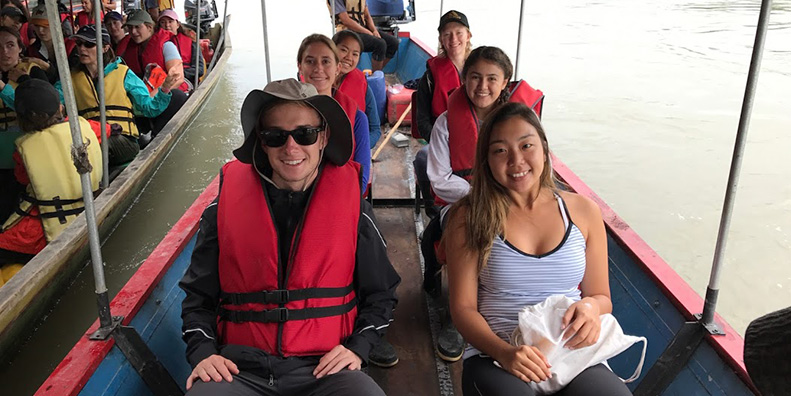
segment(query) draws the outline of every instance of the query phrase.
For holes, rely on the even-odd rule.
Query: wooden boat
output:
[[[388,242],[388,255],[403,279],[398,291],[400,301],[387,336],[398,352],[401,361],[389,370],[370,366],[367,371],[389,395],[461,395],[460,381],[461,363],[446,364],[434,356],[432,338],[438,327],[434,303],[421,289],[422,271],[417,239],[425,219],[414,210],[414,181],[411,162],[420,144],[412,139],[408,148],[397,148],[388,144],[373,167],[375,175],[375,212],[380,229]],[[557,159],[553,161],[555,172],[572,190],[589,197],[600,205],[607,228],[609,249],[610,279],[614,312],[626,333],[645,336],[649,340],[643,373],[652,367],[683,324],[702,308],[702,299],[600,198]],[[136,328],[164,366],[182,387],[191,370],[185,359],[185,346],[181,339],[180,303],[184,295],[177,284],[189,264],[201,212],[217,195],[218,181],[214,180],[183,216],[111,303],[112,314],[125,316],[123,322]],[[142,380],[111,341],[91,341],[84,336],[39,389],[36,395],[126,395],[149,394]],[[742,359],[743,339],[719,317],[725,336],[707,336],[661,394],[745,395],[754,393]],[[426,59],[435,53],[428,46],[402,32],[398,58],[390,62],[389,71],[402,81],[419,77],[423,72]],[[625,377],[633,371],[640,352],[633,348],[609,361],[613,370]],[[90,334],[98,328],[98,321],[85,334]],[[640,385],[641,377],[630,389]]]
[[[43,314],[47,311],[79,269],[83,267],[89,255],[87,229],[84,216],[80,216],[29,262],[8,282],[0,288],[0,361],[4,361],[16,351],[12,349],[25,339],[25,333],[31,329]],[[166,125],[159,134],[113,181],[95,200],[96,217],[101,237],[106,237],[131,205],[187,128],[191,121],[206,101],[219,81],[232,51],[230,38],[225,27],[218,23],[212,30],[216,33],[211,37],[217,60],[215,65],[200,85],[190,96],[183,106]]]

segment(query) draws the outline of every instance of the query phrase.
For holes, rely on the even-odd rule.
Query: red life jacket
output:
[[[221,252],[218,271],[222,298],[217,328],[221,343],[253,346],[273,355],[290,356],[309,356],[322,355],[343,342],[352,332],[357,314],[355,293],[353,289],[358,224],[361,211],[359,166],[352,162],[339,167],[326,162],[316,181],[305,212],[294,235],[286,275],[281,274],[278,237],[260,176],[251,165],[234,160],[223,167],[217,219],[218,241]]]
[[[93,13],[89,14],[85,11],[81,11],[75,15],[75,20],[78,29],[84,26],[90,25],[94,25],[95,19]],[[100,21],[103,22],[104,14],[103,11],[100,15]]]
[[[119,54],[123,54],[125,53],[128,46],[131,41],[131,36],[127,34],[127,35],[116,44],[114,49],[117,54],[123,58],[123,56]],[[126,60],[124,59],[124,60],[126,64]]]
[[[153,63],[157,65],[165,71],[167,70],[163,53],[163,47],[166,42],[171,40],[173,34],[163,29],[159,29],[150,37],[144,50],[141,51],[140,45],[133,40],[129,39],[123,53],[120,54],[126,64],[142,80],[145,76],[146,65]],[[185,81],[178,88],[187,93],[190,89]]]
[[[350,121],[350,125],[352,126],[352,130],[354,130],[356,112],[357,110],[357,103],[350,97],[344,93],[337,89],[333,89],[333,98],[340,104]],[[356,144],[356,140],[352,138],[353,144],[353,151]],[[353,137],[357,135],[353,132]]]
[[[463,178],[469,182],[471,178],[478,135],[478,119],[468,98],[465,89],[461,87],[452,93],[449,99],[447,120],[448,128],[448,142],[451,165],[453,174]],[[541,105],[544,97],[542,92],[533,88],[523,80],[509,83],[508,89],[510,93],[508,102],[521,102],[532,108],[540,116]],[[443,200],[434,197],[441,204],[445,204]]]
[[[459,73],[453,64],[451,60],[446,57],[435,56],[427,61],[427,66],[431,71],[434,83],[433,97],[431,106],[433,118],[436,118],[448,109],[448,102],[450,94],[454,89],[458,88],[461,84]]]
[[[179,33],[171,38],[171,41],[175,44],[178,49],[182,59],[183,65],[190,65],[194,60],[192,48],[192,39],[182,33]]]
[[[338,89],[338,90],[350,97],[357,103],[358,109],[364,112],[366,111],[366,104],[367,80],[363,72],[355,68],[353,70],[346,74]]]

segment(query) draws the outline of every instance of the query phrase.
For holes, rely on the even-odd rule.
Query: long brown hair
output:
[[[497,47],[489,46],[481,46],[471,52],[465,61],[461,75],[464,81],[470,69],[480,61],[487,61],[497,66],[503,72],[504,80],[509,82],[513,74],[513,66],[509,58],[504,51]],[[509,94],[508,84],[506,88],[502,90],[497,100],[498,105],[504,103],[508,100]]]
[[[486,119],[479,133],[472,172],[473,176],[470,193],[455,204],[451,209],[450,215],[455,218],[460,208],[466,208],[465,223],[466,228],[464,238],[466,248],[478,255],[478,272],[484,268],[489,256],[494,238],[504,233],[505,221],[512,203],[508,190],[495,179],[488,162],[489,144],[492,132],[498,125],[513,118],[520,118],[535,128],[541,141],[543,152],[545,156],[544,167],[539,179],[539,189],[546,188],[555,193],[558,189],[551,163],[551,157],[546,134],[536,113],[523,103],[510,102],[496,108]]]

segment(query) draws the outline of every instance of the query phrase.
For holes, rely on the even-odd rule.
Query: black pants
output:
[[[116,135],[111,135],[108,141],[108,155],[109,165],[111,168],[116,166],[125,164],[133,160],[139,152],[140,148],[135,138],[133,138],[118,134]]]
[[[394,56],[398,49],[399,40],[394,36],[384,32],[378,29],[381,38],[366,34],[358,33],[362,40],[364,45],[363,52],[371,52],[371,58],[375,61],[383,61],[385,58],[390,59]]]
[[[181,108],[188,98],[184,92],[178,89],[173,89],[171,92],[171,100],[167,108],[159,115],[153,118],[139,117],[135,117],[135,122],[141,135],[151,131],[153,137],[155,137]]]
[[[501,395],[516,396],[535,396],[534,392],[527,383],[506,371],[494,365],[492,358],[488,357],[475,356],[464,360],[462,379],[462,387],[464,396],[497,396]],[[631,395],[631,393],[623,382],[602,363],[585,370],[555,395],[562,396],[605,395],[612,396]]]
[[[360,371],[343,370],[335,374],[316,379],[312,373],[315,363],[294,370],[281,376],[263,377],[242,370],[239,375],[235,375],[232,382],[212,382],[204,383],[199,379],[187,393],[187,396],[208,396],[223,395],[246,396],[279,396],[283,395],[318,396],[342,395],[347,396],[384,396],[385,394],[372,378]]]
[[[18,205],[19,201],[19,194],[24,191],[24,187],[16,180],[13,169],[0,169],[0,227],[4,223],[13,212]]]
[[[425,291],[433,296],[439,296],[442,289],[440,269],[441,271],[441,266],[438,261],[434,247],[435,242],[439,241],[442,237],[441,216],[437,215],[430,220],[423,233],[420,245],[421,250],[424,260],[424,282],[423,286]]]

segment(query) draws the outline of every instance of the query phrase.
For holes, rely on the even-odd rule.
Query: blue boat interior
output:
[[[648,337],[648,344],[643,375],[651,367],[685,321],[683,316],[627,251],[610,234],[608,238],[609,252],[610,284],[615,315],[626,334]],[[185,345],[181,339],[181,302],[185,294],[177,286],[187,267],[195,241],[193,237],[131,323],[175,379],[183,387],[191,370],[185,358]],[[673,395],[748,395],[753,393],[710,345],[704,341],[664,394]],[[141,379],[117,348],[113,348],[82,390],[81,395],[144,395],[151,394]],[[390,62],[386,71],[395,74],[401,82],[417,78],[423,74],[428,56],[418,45],[406,38],[402,38],[397,58]],[[624,378],[630,376],[637,365],[642,347],[638,344],[608,362],[614,372]],[[370,63],[366,65],[361,61],[360,69],[370,68]],[[638,383],[639,379],[628,386],[633,390]],[[427,377],[437,374],[426,372]],[[396,320],[409,320],[409,318],[396,318]]]

